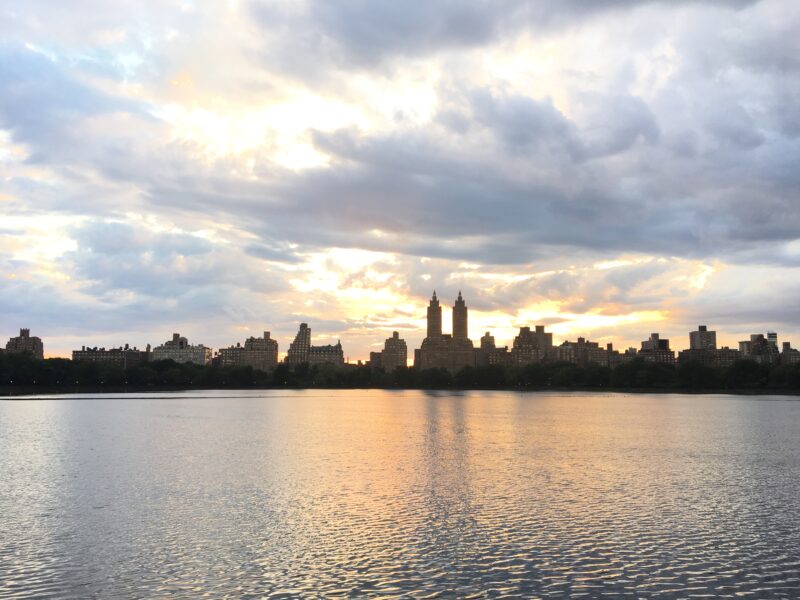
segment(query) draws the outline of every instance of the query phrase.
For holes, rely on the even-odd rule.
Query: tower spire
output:
[[[453,339],[468,339],[468,310],[460,290],[454,306],[452,315],[453,321]]]

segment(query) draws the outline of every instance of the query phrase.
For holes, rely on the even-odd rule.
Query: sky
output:
[[[313,344],[341,341],[350,360],[365,359],[396,329],[413,349],[423,338],[425,309],[434,288],[443,302],[445,330],[459,289],[470,307],[470,337],[492,331],[499,345],[510,344],[519,326],[544,324],[559,341],[578,337],[636,347],[653,331],[671,339],[675,350],[688,347],[688,332],[706,323],[727,346],[769,329],[800,346],[800,3],[791,0],[674,1],[592,0],[296,0],[233,0],[214,2],[154,0],[28,0],[0,5],[0,338],[15,335],[21,326],[44,338],[46,356],[65,356],[80,346],[158,345],[178,331],[192,342],[221,348],[269,330],[284,354],[301,321],[310,323]]]

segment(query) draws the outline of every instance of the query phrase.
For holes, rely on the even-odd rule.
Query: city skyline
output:
[[[635,346],[652,331],[680,341],[699,323],[714,324],[721,345],[733,346],[754,331],[776,330],[786,339],[800,339],[800,185],[800,115],[797,101],[800,5],[774,0],[659,2],[481,2],[459,9],[447,2],[409,2],[394,11],[381,3],[347,2],[335,10],[320,0],[296,4],[254,0],[213,3],[85,0],[62,5],[33,0],[0,9],[0,241],[0,329],[11,334],[22,326],[47,334],[46,354],[64,356],[83,344],[143,346],[177,331],[217,348],[269,329],[285,349],[299,322],[313,323],[320,344],[341,342],[351,358],[365,359],[396,329],[416,348],[424,335],[424,309],[433,286],[450,303],[460,289],[470,301],[470,336],[475,341],[488,329],[505,345],[522,325],[543,324],[559,339],[587,338]]]
[[[423,337],[419,344],[406,345],[406,339],[395,330],[380,346],[376,343],[367,358],[351,357],[338,338],[335,343],[320,345],[320,336],[312,336],[312,328],[302,321],[291,342],[282,347],[278,339],[271,338],[271,331],[263,331],[263,336],[249,336],[242,345],[239,340],[216,348],[174,332],[171,338],[157,346],[148,342],[141,350],[127,342],[118,345],[82,344],[80,349],[73,349],[67,358],[110,350],[140,351],[142,360],[159,360],[176,357],[170,352],[189,352],[193,357],[187,360],[211,365],[212,358],[224,365],[250,364],[268,370],[283,362],[296,366],[305,362],[320,363],[331,361],[335,363],[368,363],[379,358],[384,343],[387,351],[393,343],[401,342],[407,357],[406,365],[424,369],[442,366],[453,372],[466,365],[477,366],[482,349],[516,350],[522,335],[533,335],[534,355],[513,358],[518,363],[565,360],[570,363],[576,356],[539,352],[540,345],[546,343],[548,349],[579,346],[590,343],[597,351],[627,355],[662,350],[668,353],[666,360],[673,363],[683,351],[704,352],[708,350],[735,351],[724,359],[726,363],[737,360],[744,349],[749,356],[753,345],[762,344],[767,355],[770,345],[776,354],[780,352],[779,333],[772,329],[744,336],[735,343],[724,343],[727,337],[703,324],[684,334],[689,343],[682,343],[679,336],[664,335],[660,332],[650,332],[648,339],[634,344],[620,344],[618,339],[593,339],[585,334],[558,339],[541,324],[535,324],[536,334],[531,332],[532,325],[520,325],[512,343],[496,336],[492,330],[486,330],[475,345],[468,323],[469,306],[460,289],[451,309],[452,326],[449,332],[443,327],[444,307],[435,289],[426,310]],[[42,343],[39,337],[30,335],[30,328],[20,328],[20,337],[12,337],[9,344],[19,344],[23,349],[39,346],[34,352],[42,356]],[[705,355],[688,353],[684,360],[708,360]],[[234,358],[243,350],[255,351],[248,360]],[[784,336],[781,340],[784,350],[798,354]],[[45,352],[44,357],[54,357]]]

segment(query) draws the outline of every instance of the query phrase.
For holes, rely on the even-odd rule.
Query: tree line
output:
[[[521,366],[496,365],[464,368],[454,375],[443,369],[419,370],[401,367],[390,373],[367,366],[300,365],[295,367],[280,363],[272,373],[255,370],[251,367],[219,367],[177,363],[170,360],[153,362],[127,369],[115,365],[56,359],[39,360],[29,355],[0,353],[0,389],[49,389],[66,391],[84,389],[285,388],[314,388],[503,389],[592,389],[704,391],[800,391],[800,364],[769,366],[745,359],[724,368],[712,368],[693,361],[676,365],[651,363],[636,359],[622,364],[613,369],[596,364],[581,367],[568,363],[537,363]]]

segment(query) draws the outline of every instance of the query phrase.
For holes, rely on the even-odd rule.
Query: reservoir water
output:
[[[0,401],[0,598],[442,597],[577,598],[800,598],[800,401],[793,397],[560,393],[373,391],[312,390],[92,395]]]

